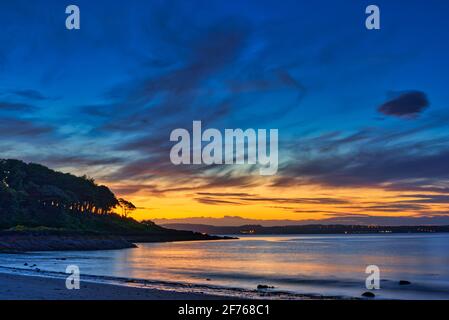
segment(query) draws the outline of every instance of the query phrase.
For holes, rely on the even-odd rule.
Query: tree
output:
[[[132,203],[122,198],[119,198],[118,200],[119,204],[122,208],[122,214],[124,217],[128,217],[129,214],[133,211],[137,209],[135,205]]]
[[[72,219],[81,220],[80,215],[86,216],[81,225],[93,216],[111,215],[113,209],[119,205],[117,198],[107,186],[97,185],[94,179],[85,176],[79,177],[66,173],[57,172],[39,164],[28,164],[18,160],[0,160],[0,228],[15,226],[18,221],[24,221],[30,225],[60,226],[65,221]],[[125,211],[127,216],[135,207],[131,202],[125,202]]]

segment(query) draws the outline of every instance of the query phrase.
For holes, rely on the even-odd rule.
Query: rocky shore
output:
[[[218,237],[206,235],[198,233],[176,231],[172,233],[155,234],[125,235],[112,235],[73,233],[62,232],[58,233],[26,232],[0,232],[0,253],[13,253],[37,251],[78,251],[101,250],[108,250],[132,248],[136,248],[135,242],[161,242],[184,241],[211,240],[216,240],[227,239],[227,237]]]
[[[130,248],[136,247],[136,245],[120,237],[108,236],[64,235],[66,236],[52,235],[16,234],[10,234],[8,235],[0,235],[0,252],[7,253],[34,251],[52,251],[59,250],[63,251],[68,250],[106,250]]]

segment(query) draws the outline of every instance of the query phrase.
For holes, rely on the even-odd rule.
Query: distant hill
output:
[[[110,238],[112,236],[120,236],[121,240],[146,242],[152,241],[201,240],[213,239],[214,238],[203,234],[184,231],[169,230],[155,224],[150,221],[140,222],[128,217],[114,213],[115,209],[125,213],[135,207],[132,203],[123,199],[118,199],[107,186],[96,184],[94,180],[85,176],[80,177],[67,173],[63,173],[52,170],[42,165],[9,159],[0,161],[0,250],[14,250],[13,244],[22,241],[21,250],[40,248],[66,248],[69,241],[58,244],[54,241],[47,243],[49,238],[54,239],[69,235],[71,240],[80,243],[77,239],[81,238],[85,241],[90,235],[92,242],[77,246],[73,249],[94,248],[100,237],[107,248],[123,247],[123,243]]]
[[[320,224],[288,226],[280,226],[266,227],[259,225],[227,226],[216,226],[200,224],[164,224],[163,226],[171,229],[192,231],[217,235],[265,234],[355,234],[378,233],[420,233],[443,232],[449,232],[449,226],[374,226],[352,225],[320,225]]]

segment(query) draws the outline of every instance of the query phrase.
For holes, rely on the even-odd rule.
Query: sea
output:
[[[69,265],[79,268],[81,280],[151,288],[172,291],[206,293],[237,298],[270,299],[363,299],[362,294],[368,291],[375,293],[375,299],[449,299],[449,234],[441,233],[426,234],[304,235],[239,235],[237,240],[194,241],[163,243],[147,243],[137,244],[139,248],[104,251],[40,252],[21,254],[0,254],[0,272],[65,278]],[[373,265],[379,272],[379,289],[367,289],[367,278],[372,276]]]

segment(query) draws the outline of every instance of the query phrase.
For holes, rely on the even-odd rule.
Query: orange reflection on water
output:
[[[188,242],[157,244],[141,244],[139,248],[127,251],[126,259],[131,271],[130,277],[144,279],[161,279],[171,281],[181,281],[186,282],[198,280],[201,275],[216,274],[220,277],[233,275],[237,278],[247,275],[252,277],[257,276],[263,277],[274,276],[281,274],[285,277],[293,277],[300,278],[304,275],[318,277],[333,275],[351,274],[363,277],[366,266],[376,262],[394,259],[394,257],[386,257],[372,253],[358,256],[358,263],[354,263],[353,256],[342,253],[338,254],[326,255],[311,251],[294,251],[288,252],[282,251],[278,252],[277,246],[256,244],[252,245],[246,240],[230,240],[234,242],[231,250],[221,250],[220,245],[221,241],[205,244],[201,242]],[[269,242],[277,242],[279,238],[265,237],[258,239]],[[395,264],[400,261],[389,261],[389,263]],[[241,248],[241,243],[245,243],[245,249]],[[203,276],[203,280],[209,276]]]

